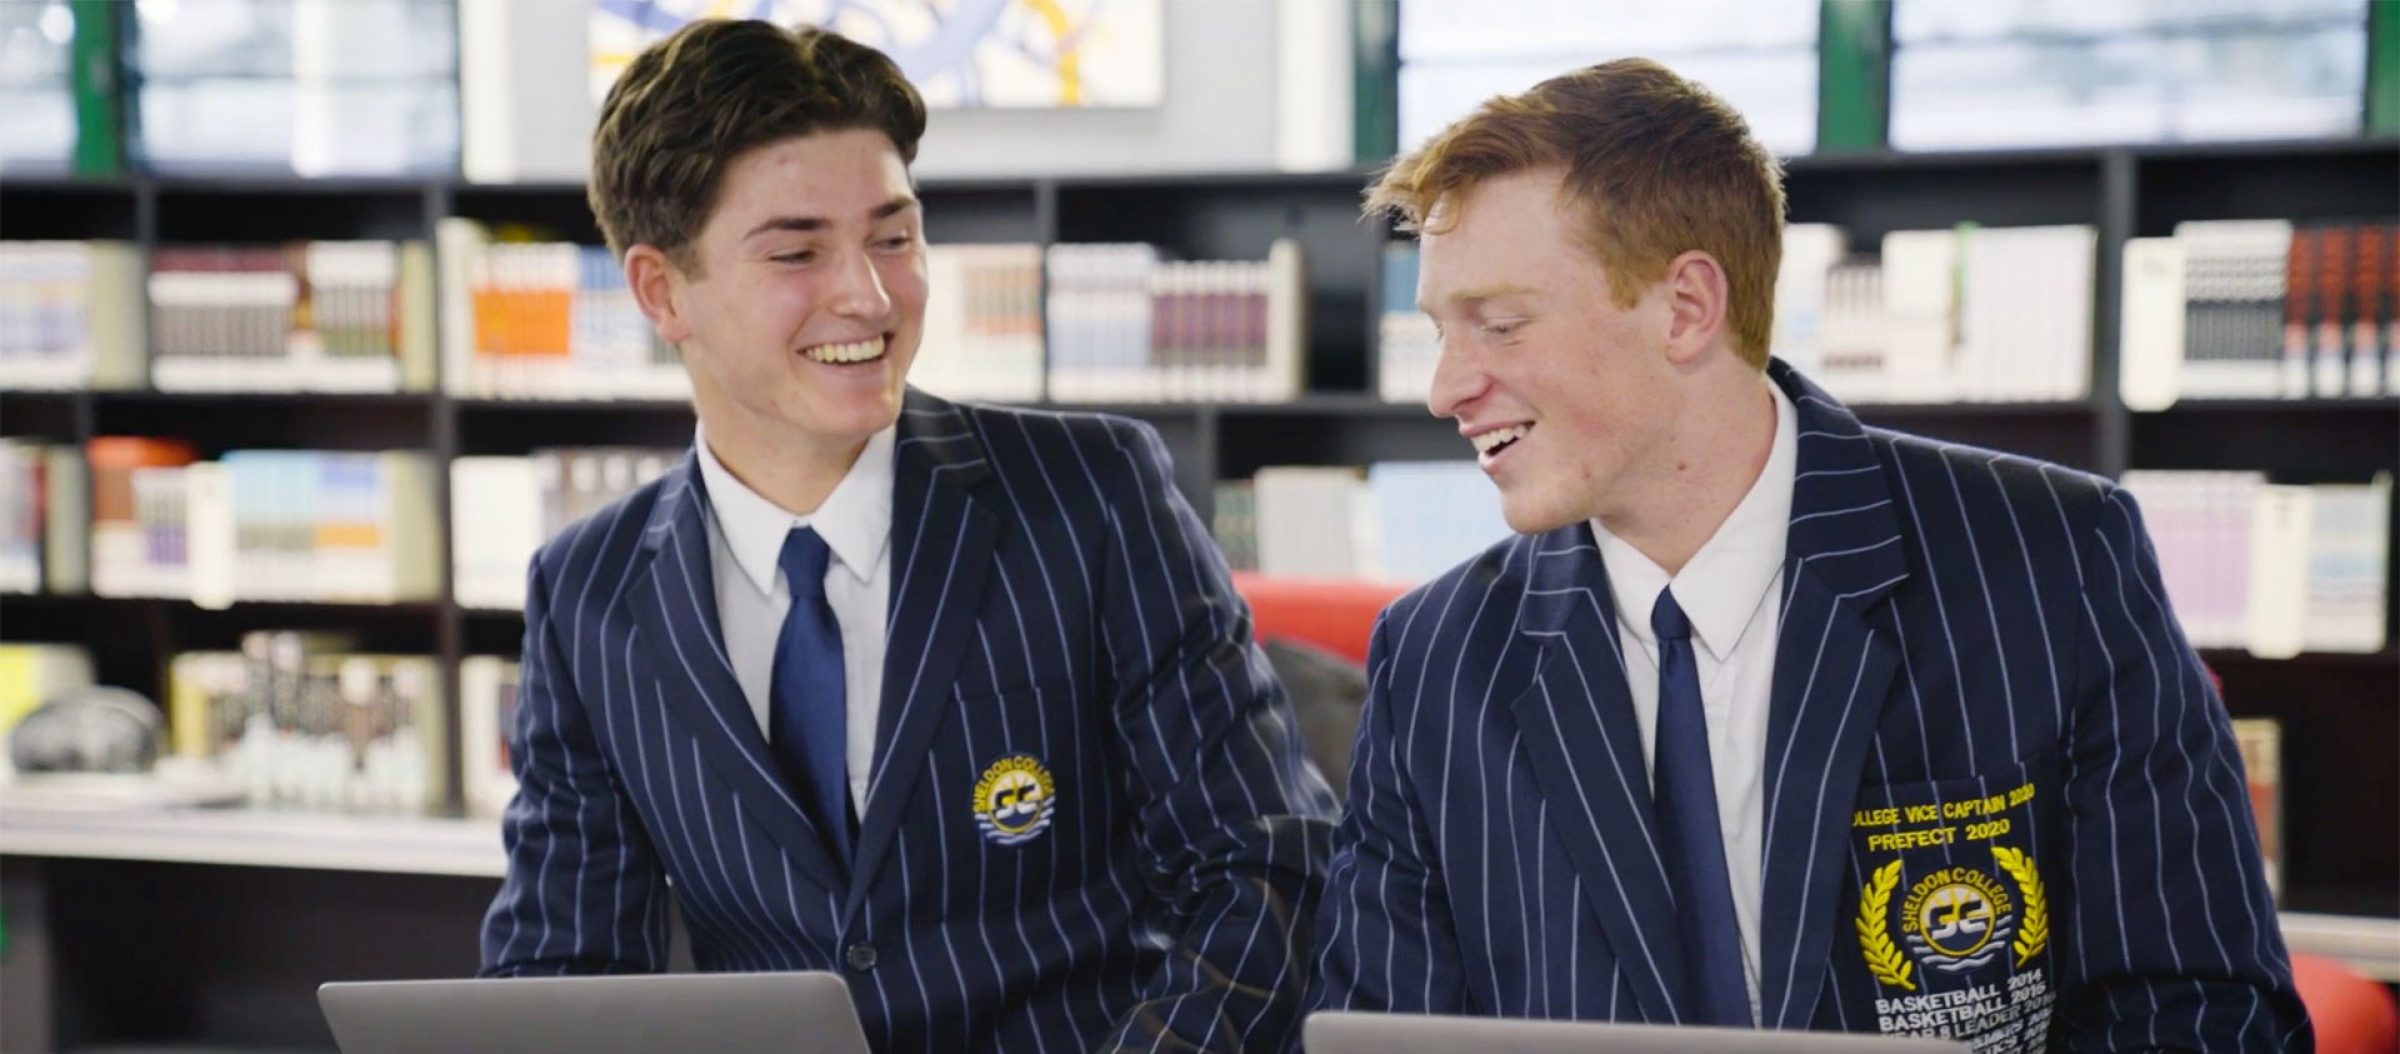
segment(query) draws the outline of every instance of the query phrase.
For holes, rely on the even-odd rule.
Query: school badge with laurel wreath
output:
[[[1965,866],[1939,867],[1918,878],[1899,905],[1897,927],[1893,902],[1901,884],[1904,861],[1896,858],[1870,874],[1861,887],[1858,914],[1853,922],[1865,964],[1876,981],[1887,987],[1916,992],[1915,967],[1955,976],[1989,966],[2010,951],[2014,967],[2023,968],[2047,947],[2050,924],[2043,881],[2029,852],[1995,844],[1991,849],[1999,872],[2009,879],[2005,884],[1984,870]]]

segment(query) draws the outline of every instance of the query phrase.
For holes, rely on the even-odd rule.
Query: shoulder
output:
[[[1022,406],[998,406],[994,403],[951,403],[959,418],[995,454],[1031,454],[1035,456],[1089,456],[1103,450],[1161,446],[1158,427],[1118,415],[1088,411],[1053,411]]]
[[[1455,643],[1481,625],[1512,630],[1536,560],[1572,558],[1573,550],[1559,531],[1541,535],[1511,535],[1401,596],[1387,607],[1382,618],[1388,646],[1402,651],[1422,653],[1423,649]]]
[[[2005,515],[2061,521],[2072,534],[2083,535],[2102,523],[2107,506],[2122,500],[2120,487],[2103,476],[2039,459],[1869,426],[1864,432],[1893,481],[1894,499],[1908,505],[1952,504],[1970,518]]]
[[[1023,408],[964,402],[947,405],[955,426],[974,439],[992,469],[1022,502],[1029,487],[1071,503],[1078,491],[1104,502],[1134,498],[1138,493],[1172,488],[1175,475],[1172,456],[1156,427],[1142,421],[1106,413]]]

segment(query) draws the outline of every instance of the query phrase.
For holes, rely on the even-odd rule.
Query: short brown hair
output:
[[[723,174],[740,155],[759,146],[821,132],[867,129],[884,132],[906,164],[913,161],[927,121],[925,103],[894,62],[880,51],[816,27],[785,29],[764,21],[703,20],[690,23],[644,49],[613,83],[602,105],[594,141],[588,200],[611,249],[620,256],[633,244],[651,244],[689,271],[697,268],[689,248],[713,210]]]
[[[1728,322],[1734,348],[1753,365],[1763,367],[1768,355],[1785,204],[1779,164],[1750,134],[1741,115],[1714,94],[1648,59],[1610,61],[1546,80],[1522,94],[1495,97],[1409,154],[1401,156],[1366,192],[1369,214],[1396,214],[1405,228],[1426,229],[1429,215],[1447,199],[1488,179],[1534,168],[1564,168],[1564,194],[1583,219],[1583,240],[1607,270],[1614,302],[1629,307],[1679,253],[1695,249],[1709,252],[1725,270],[1729,287]]]

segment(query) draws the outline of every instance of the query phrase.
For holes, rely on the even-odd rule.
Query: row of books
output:
[[[0,242],[0,388],[156,387],[172,391],[381,391],[430,389],[433,377],[432,258],[422,242],[314,242],[282,247],[162,247],[146,265],[130,242]],[[942,246],[929,252],[932,290],[915,381],[946,396],[1003,401],[1280,401],[1305,390],[1305,287],[1298,247],[1284,241],[1262,262],[1166,261],[1147,244]],[[2090,376],[2094,232],[2085,226],[1889,232],[1874,256],[1851,255],[1845,231],[1825,224],[1790,225],[1777,290],[1774,351],[1852,403],[2081,400]],[[2381,396],[2400,393],[2400,225],[2295,225],[2265,220],[2181,223],[2172,237],[2132,239],[2124,248],[2122,398],[2135,410],[2161,409],[2179,398]],[[657,339],[606,248],[553,242],[494,242],[478,223],[453,217],[440,225],[442,337],[449,388],[458,396],[541,399],[683,399],[690,388],[674,352]],[[1383,261],[1378,393],[1391,401],[1421,401],[1439,354],[1431,323],[1415,310],[1416,247],[1392,244]]]
[[[166,710],[174,753],[206,762],[243,791],[248,804],[360,812],[417,813],[443,806],[449,786],[444,755],[449,724],[437,660],[431,657],[359,653],[348,638],[319,632],[263,631],[244,635],[236,652],[183,652],[169,662]]]
[[[1269,402],[1295,399],[1306,389],[1306,292],[1304,260],[1297,241],[1278,239],[1264,261],[1171,261],[1147,244],[1066,244],[1049,246],[1046,257],[1049,398],[1068,402]]]
[[[1847,234],[1835,226],[1802,224],[1789,229],[1778,283],[1773,351],[1823,384],[1831,394],[1854,403],[2044,402],[2082,400],[2089,392],[2097,236],[2094,228],[2081,225],[2005,228],[1967,225],[1952,229],[1887,232],[1874,258],[1846,255]]]
[[[2132,238],[2124,248],[2122,400],[2133,410],[2163,409],[2181,398],[2338,398],[2400,395],[2400,224],[2298,226],[2285,220],[2182,222],[2168,238]]]
[[[286,391],[383,392],[432,388],[432,259],[424,242],[320,241],[277,247],[163,247],[152,253],[147,284],[150,317],[151,383],[165,391]]]
[[[439,539],[431,459],[422,451],[361,452],[260,450],[229,451],[216,461],[200,461],[190,443],[165,437],[97,437],[84,447],[16,442],[0,444],[0,514],[7,518],[0,540],[0,592],[90,592],[101,596],[186,598],[211,606],[249,600],[387,603],[437,597]]]
[[[2304,651],[2372,653],[2385,647],[2392,481],[2387,473],[2366,484],[2276,485],[2257,472],[2132,471],[2122,481],[2139,502],[2158,555],[2166,592],[2192,644],[2205,648],[2240,648],[2264,658],[2286,658]]]
[[[431,389],[433,379],[432,258],[423,242],[319,241],[277,246],[175,246],[158,248],[145,263],[137,246],[123,241],[53,242],[0,242],[0,386],[25,389],[128,388],[148,384],[165,392],[280,391],[369,392]]]
[[[1260,469],[1252,479],[1219,483],[1214,494],[1214,533],[1231,567],[1272,575],[1339,579],[1360,578],[1416,582],[1438,574],[1508,536],[1496,492],[1474,461],[1380,462],[1365,467],[1273,466]]]
[[[88,590],[88,567],[84,537],[89,525],[86,459],[74,447],[0,438],[0,593],[73,593]]]
[[[33,390],[138,387],[147,376],[141,255],[134,243],[119,241],[0,241],[0,388]]]
[[[921,341],[909,375],[911,383],[947,398],[1004,402],[1035,402],[1044,398],[1045,343],[1042,289],[1044,252],[1032,242],[983,245],[932,246],[926,251],[929,289]]]
[[[235,651],[185,651],[169,659],[162,706],[166,736],[160,752],[180,759],[179,782],[227,788],[249,805],[380,813],[419,813],[444,807],[451,783],[444,757],[450,725],[438,660],[430,656],[361,653],[348,635],[320,631],[272,630],[243,634]],[[95,683],[91,654],[79,644],[0,643],[0,739],[40,706]],[[514,705],[514,661],[475,657],[461,665],[467,716],[482,720],[469,737],[466,785],[486,797],[469,796],[470,807],[492,798],[492,772],[473,762],[497,757],[499,776],[507,779],[504,724]],[[496,688],[487,675],[504,666],[510,683]],[[490,812],[514,793],[511,779]],[[8,752],[0,749],[0,770],[8,767]]]
[[[1304,389],[1305,287],[1298,243],[1283,241],[1271,248],[1267,261],[1169,261],[1149,245],[1036,245],[1028,243],[931,247],[927,257],[930,287],[924,330],[912,378],[926,389],[959,399],[1097,401],[1270,401],[1294,398]],[[548,399],[669,399],[688,395],[688,383],[672,351],[657,340],[606,248],[549,242],[496,242],[474,221],[453,218],[441,223],[446,373],[453,394],[477,397]]]
[[[494,242],[484,228],[470,220],[450,219],[440,226],[445,265],[446,373],[452,393],[468,397],[556,400],[680,399],[689,395],[689,383],[675,351],[658,339],[627,285],[621,266],[605,246],[552,242]],[[1043,392],[1042,250],[1034,244],[934,246],[927,253],[930,290],[920,347],[910,375],[915,384],[950,397],[1004,401],[1039,401]]]
[[[187,652],[170,661],[166,708],[172,749],[179,756],[214,765],[254,804],[380,812],[412,812],[438,807],[449,782],[439,759],[449,721],[439,699],[435,660],[427,657],[356,654],[340,636],[271,630],[245,635],[236,652]],[[495,817],[517,792],[507,746],[519,699],[520,665],[514,657],[465,656],[459,670],[460,793],[468,816]],[[0,644],[0,736],[46,700],[93,682],[90,658],[81,646],[55,644]],[[2280,892],[2283,860],[2280,722],[2273,718],[2242,718],[2232,722],[2273,890]]]
[[[578,520],[663,474],[683,453],[677,450],[630,448],[561,448],[534,451],[530,456],[481,456],[457,458],[450,466],[454,524],[452,555],[455,597],[460,605],[473,608],[522,609],[529,562],[541,543]]]
[[[605,246],[543,241],[496,241],[482,224],[454,216],[436,225],[442,264],[440,291],[445,385],[454,396],[556,400],[675,399],[689,396],[689,384],[674,351],[657,337],[626,282],[622,268]]]

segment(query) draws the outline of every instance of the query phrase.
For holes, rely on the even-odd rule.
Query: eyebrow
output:
[[[814,232],[829,229],[833,222],[821,216],[797,215],[770,217],[744,234],[744,240],[769,231]],[[869,222],[878,222],[919,206],[918,199],[906,194],[894,196],[868,212]]]
[[[1508,296],[1521,296],[1538,294],[1538,290],[1522,284],[1497,284],[1456,291],[1441,299],[1455,305],[1470,304]],[[1429,306],[1421,299],[1417,306],[1420,313],[1430,313]]]

